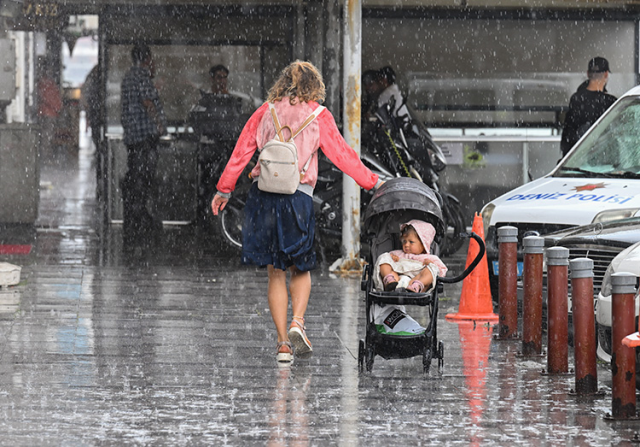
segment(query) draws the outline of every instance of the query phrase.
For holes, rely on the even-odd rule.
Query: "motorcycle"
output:
[[[462,208],[460,201],[453,195],[443,190],[438,183],[440,173],[446,168],[447,164],[445,157],[441,149],[433,140],[428,130],[410,107],[406,103],[401,105],[401,110],[406,111],[406,115],[398,116],[394,115],[395,105],[392,98],[391,102],[380,107],[367,123],[366,129],[363,133],[363,146],[386,166],[394,177],[405,176],[415,178],[425,183],[439,195],[444,219],[447,230],[446,235],[440,246],[440,253],[445,256],[455,253],[461,248],[466,240],[458,235],[466,231],[466,225]]]

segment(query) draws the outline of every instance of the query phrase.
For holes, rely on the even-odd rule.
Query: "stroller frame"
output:
[[[472,238],[481,246],[478,255],[461,274],[455,277],[436,277],[436,287],[427,293],[415,293],[400,289],[390,292],[375,290],[373,285],[374,265],[379,254],[400,247],[399,222],[406,222],[412,219],[418,219],[431,223],[436,229],[436,236],[431,249],[431,253],[438,253],[438,243],[444,235],[445,231],[440,208],[439,198],[436,193],[423,183],[413,179],[399,178],[388,181],[377,191],[366,211],[365,226],[369,231],[371,249],[362,276],[361,288],[365,293],[366,325],[365,338],[359,341],[358,360],[359,372],[371,372],[376,355],[389,359],[402,359],[421,355],[423,359],[423,371],[428,374],[433,358],[437,358],[439,369],[444,365],[444,344],[437,338],[438,295],[444,291],[443,284],[459,282],[468,276],[485,254],[485,248],[482,238],[474,233],[462,233],[458,236],[464,238]],[[378,333],[371,310],[374,304],[390,304],[428,307],[429,315],[429,322],[424,333],[413,335],[401,335]],[[376,203],[376,199],[385,194],[407,194],[405,193],[423,195],[416,200],[399,200],[395,197],[381,199],[382,204]]]
[[[364,340],[360,340],[359,347],[358,364],[361,372],[366,368],[367,373],[372,371],[375,356],[379,355],[386,359],[399,359],[413,357],[419,355],[423,355],[423,371],[428,374],[433,357],[437,358],[439,367],[443,366],[444,352],[443,342],[437,340],[438,292],[444,291],[440,282],[431,293],[415,293],[403,291],[395,292],[379,292],[372,289],[372,267],[369,263],[365,268],[362,281],[362,288],[365,292],[366,312],[366,332]],[[382,334],[377,331],[371,310],[372,304],[387,304],[429,306],[429,323],[423,333],[412,336],[400,336],[389,334]]]

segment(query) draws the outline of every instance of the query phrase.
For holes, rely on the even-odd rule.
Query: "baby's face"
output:
[[[425,249],[416,232],[414,231],[408,231],[405,235],[401,236],[402,249],[404,253],[417,255],[425,253]]]

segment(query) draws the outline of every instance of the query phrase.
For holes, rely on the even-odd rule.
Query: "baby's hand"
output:
[[[399,257],[397,255],[393,255],[392,253],[391,257],[394,262],[398,262],[399,261]]]
[[[427,259],[425,259],[422,264],[425,266],[426,266],[432,263],[433,262]]]

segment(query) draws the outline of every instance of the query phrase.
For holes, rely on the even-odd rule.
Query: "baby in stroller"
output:
[[[374,268],[374,285],[376,289],[390,292],[402,287],[410,292],[420,293],[424,292],[428,293],[435,285],[434,279],[438,276],[442,277],[446,276],[447,268],[440,258],[429,253],[436,232],[435,228],[429,223],[414,219],[401,225],[401,231],[400,236],[403,250],[395,250],[379,255]]]
[[[376,260],[373,277],[375,290],[388,292],[399,291],[404,288],[407,292],[422,293],[430,293],[436,285],[435,278],[446,276],[447,268],[438,256],[430,254],[430,250],[436,231],[432,224],[419,220],[414,219],[400,225],[400,239],[403,249],[382,253]],[[379,332],[398,335],[411,335],[423,333],[426,329],[407,314],[405,306],[394,304],[372,304],[371,309],[373,319]]]
[[[433,358],[438,358],[438,365],[442,366],[445,345],[437,336],[438,307],[441,285],[459,282],[469,275],[485,254],[484,242],[480,236],[473,233],[459,236],[473,238],[481,248],[478,254],[462,273],[454,277],[446,277],[447,268],[438,257],[439,243],[446,234],[440,199],[437,193],[421,181],[412,178],[398,177],[387,181],[377,190],[366,208],[364,226],[369,248],[361,286],[365,294],[366,329],[365,337],[359,341],[358,362],[360,372],[371,372],[375,357],[380,356],[385,359],[403,359],[418,356],[423,356],[423,372],[428,373]],[[406,314],[405,306],[419,307],[424,309],[417,321]],[[419,244],[411,234],[409,226],[416,232]],[[418,248],[409,250],[411,239]],[[406,290],[412,286],[412,293]]]

